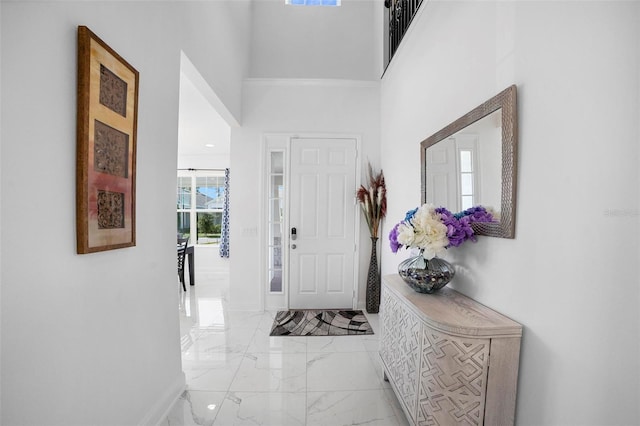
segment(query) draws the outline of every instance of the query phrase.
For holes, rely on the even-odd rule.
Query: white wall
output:
[[[203,156],[205,155],[196,155],[190,156],[186,155],[178,156],[177,163],[177,169],[187,169],[191,168],[196,169],[224,169],[230,167],[230,155],[219,155],[215,156],[211,155]]]
[[[215,44],[234,37],[234,32],[247,33],[248,3],[113,2],[2,2],[2,149],[1,154],[2,228],[1,385],[1,424],[122,425],[156,423],[185,384],[181,369],[177,301],[180,292],[175,269],[175,200],[179,72],[181,48],[193,52],[194,65],[202,66],[212,86],[225,86],[221,94],[239,115],[241,70],[246,68],[246,57],[240,48],[224,57],[230,62],[215,63],[207,57],[223,47]],[[87,25],[140,71],[137,167],[137,247],[76,256],[75,230],[76,25]],[[208,16],[220,21],[215,29],[202,25]]]
[[[429,0],[382,80],[382,165],[386,172],[389,196],[389,218],[385,223],[385,233],[420,201],[419,142],[514,82],[518,87],[520,138],[516,239],[482,238],[477,244],[451,250],[445,256],[456,264],[458,274],[451,286],[524,324],[521,358],[516,423],[520,425],[599,424],[640,424],[639,395],[639,251],[639,80],[640,2],[454,2]],[[382,263],[383,273],[393,273],[404,255],[393,255],[385,244]]]
[[[2,329],[2,275],[0,272],[0,332]],[[0,171],[0,223],[2,223],[2,174]],[[0,100],[2,97],[2,55],[0,55]],[[0,337],[0,383],[2,375],[1,373],[2,357],[2,340]],[[0,164],[2,164],[2,133],[0,130]],[[2,411],[2,387],[0,384],[0,414]],[[0,102],[0,129],[2,129],[2,105]],[[0,243],[0,271],[2,271],[2,249]],[[2,21],[2,8],[0,4],[0,25]],[[2,31],[0,31],[0,46],[2,46]],[[2,228],[0,225],[0,242],[2,238]]]
[[[338,81],[253,80],[247,82],[244,89],[242,128],[232,129],[231,156],[231,232],[232,240],[230,262],[230,305],[235,309],[260,309],[260,298],[267,283],[260,283],[260,217],[261,165],[260,161],[261,141],[264,134],[275,133],[311,133],[360,135],[362,142],[360,160],[364,166],[368,157],[374,167],[379,168],[379,88],[377,83]],[[359,263],[361,281],[359,301],[364,302],[364,284],[370,245],[366,224],[362,221],[360,233],[361,259]]]
[[[180,23],[180,31],[189,43],[185,43],[183,47],[184,52],[207,82],[212,90],[235,120],[239,123],[242,112],[242,80],[248,76],[249,69],[251,26],[251,0],[226,0],[206,1],[199,1],[179,2],[189,8],[189,16]]]
[[[180,94],[178,124],[178,159],[177,165],[178,169],[211,169],[215,168],[222,169],[229,167],[230,163],[230,126],[214,108],[210,101],[190,79],[185,73],[181,71],[180,82]],[[213,92],[198,72],[197,76],[204,86],[206,91]],[[189,60],[183,55],[181,61],[182,69],[184,69],[184,62]],[[205,146],[206,144],[215,145],[212,147]],[[197,69],[192,72],[197,73]]]
[[[374,31],[375,10],[383,7],[380,2],[369,0],[343,0],[340,7],[312,7],[285,5],[284,0],[260,0],[253,2],[250,76],[264,78],[323,78],[368,80],[379,79],[381,43]]]

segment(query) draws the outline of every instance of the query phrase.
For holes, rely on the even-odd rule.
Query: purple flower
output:
[[[454,214],[457,219],[465,217],[469,217],[471,222],[493,222],[494,220],[492,214],[487,211],[484,207],[480,206],[476,206],[468,209],[462,212]]]
[[[487,211],[484,207],[478,206],[472,208],[470,214],[467,216],[470,217],[471,222],[492,222],[493,218],[492,214]]]
[[[470,220],[468,216],[464,216],[460,218],[453,214],[445,208],[437,208],[436,212],[440,214],[442,222],[447,228],[447,238],[449,239],[449,243],[448,247],[457,247],[461,245],[466,241],[470,239],[475,241],[475,237],[474,232],[470,225]]]
[[[454,216],[450,211],[443,207],[439,207],[435,209],[435,212],[440,214],[440,215],[452,217]]]
[[[393,253],[397,253],[398,249],[402,247],[402,244],[399,243],[397,239],[398,235],[398,228],[400,224],[398,222],[390,232],[389,235],[390,246]]]
[[[439,221],[446,227],[446,236],[448,243],[444,248],[458,247],[467,241],[477,241],[472,225],[476,222],[495,222],[494,216],[482,206],[476,206],[455,214],[443,207],[434,208],[432,204],[426,204],[407,212],[404,220],[394,226],[389,234],[390,247],[393,253],[397,253],[399,249],[405,247],[427,249],[433,242],[432,236],[425,234],[425,230],[415,228],[421,224],[413,224],[412,221],[418,213],[421,222],[425,211],[429,211],[429,220],[433,223]],[[438,225],[441,242],[445,245],[443,230]],[[411,227],[416,234],[408,237],[412,230],[404,227]],[[399,237],[405,241],[406,246],[398,241]],[[443,248],[441,244],[438,248]]]
[[[477,239],[471,225],[472,220],[471,220],[470,216],[467,216],[460,219],[459,220],[460,225],[460,229],[465,235],[465,241],[468,240],[475,242],[477,241]]]

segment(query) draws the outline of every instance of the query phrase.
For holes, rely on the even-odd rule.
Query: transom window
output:
[[[289,5],[306,6],[341,6],[341,0],[285,0],[285,4]]]

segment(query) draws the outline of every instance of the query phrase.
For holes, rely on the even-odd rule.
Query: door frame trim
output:
[[[362,136],[358,134],[344,133],[317,133],[307,132],[295,133],[263,133],[261,140],[261,169],[260,174],[262,193],[260,197],[261,201],[259,212],[260,216],[259,226],[260,244],[260,275],[261,290],[260,301],[261,309],[283,309],[288,310],[290,306],[289,265],[289,253],[290,237],[289,233],[290,187],[290,156],[292,139],[351,139],[356,141],[356,158],[355,181],[357,186],[361,172],[361,164],[360,155],[362,147]],[[267,231],[268,211],[267,207],[268,199],[268,182],[266,178],[267,164],[267,155],[270,149],[284,149],[285,155],[284,177],[285,189],[285,213],[283,221],[283,229],[285,230],[282,241],[283,251],[283,294],[276,297],[269,292],[267,269],[268,239]],[[352,299],[352,309],[358,309],[360,250],[360,236],[361,216],[359,208],[354,208],[355,219],[353,279],[354,285]],[[357,188],[353,188],[354,205],[357,205],[355,196]],[[270,304],[267,299],[273,300],[277,306]]]

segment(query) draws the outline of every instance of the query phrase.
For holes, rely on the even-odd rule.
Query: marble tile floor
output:
[[[196,265],[210,265],[196,270],[197,285],[180,294],[181,339],[183,367],[186,376],[187,388],[160,426],[191,425],[259,425],[274,426],[297,425],[325,425],[330,426],[353,425],[391,426],[408,424],[390,385],[382,379],[382,369],[378,355],[378,315],[367,315],[376,335],[361,336],[269,337],[275,312],[231,312],[226,310],[228,295],[228,264],[216,256],[214,260],[204,259],[206,251],[197,252]]]

